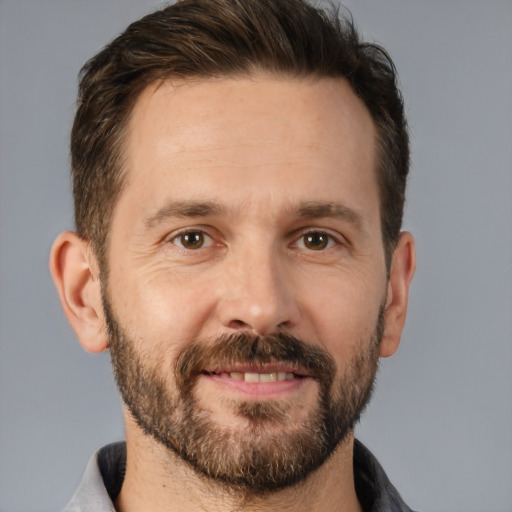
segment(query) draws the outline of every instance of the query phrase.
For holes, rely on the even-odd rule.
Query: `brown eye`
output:
[[[210,237],[201,231],[188,231],[180,234],[173,239],[173,243],[182,248],[189,250],[195,250],[200,249],[210,244],[211,240]]]
[[[315,251],[321,251],[325,249],[333,247],[336,243],[332,236],[324,232],[310,232],[303,235],[301,240],[298,244],[299,247],[310,250]]]

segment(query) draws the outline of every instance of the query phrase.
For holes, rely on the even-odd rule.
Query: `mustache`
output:
[[[334,360],[330,354],[322,348],[313,346],[292,335],[285,333],[274,333],[264,336],[246,332],[241,332],[221,336],[209,344],[198,341],[187,346],[179,355],[175,363],[174,370],[176,381],[182,388],[187,388],[195,378],[209,368],[215,368],[237,364],[255,364],[282,363],[290,364],[304,372],[310,377],[315,378],[328,387],[334,378],[336,371],[336,366]]]

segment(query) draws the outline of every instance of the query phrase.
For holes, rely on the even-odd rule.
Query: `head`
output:
[[[109,345],[115,373],[127,412],[127,434],[158,443],[200,473],[248,493],[272,492],[302,480],[327,462],[349,437],[371,394],[379,357],[391,355],[397,349],[405,319],[409,283],[414,271],[413,239],[400,231],[409,150],[403,108],[391,61],[380,48],[361,42],[349,20],[338,21],[298,0],[185,0],[136,22],[84,67],[78,109],[71,137],[77,234],[63,234],[53,247],[52,268],[64,308],[84,347],[96,353]]]
[[[402,99],[398,88],[394,65],[385,50],[377,45],[361,41],[351,19],[341,19],[337,10],[329,14],[301,0],[256,0],[248,2],[241,0],[184,0],[136,21],[82,68],[77,111],[71,137],[72,169],[76,225],[79,236],[90,241],[104,272],[108,267],[105,256],[108,247],[111,218],[125,179],[123,148],[127,123],[140,93],[151,84],[168,79],[198,80],[217,77],[246,77],[258,72],[265,72],[282,78],[344,78],[368,109],[377,130],[377,162],[376,173],[379,189],[382,235],[388,269],[401,227],[409,162],[409,144]]]

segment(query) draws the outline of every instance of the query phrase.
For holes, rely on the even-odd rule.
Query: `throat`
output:
[[[353,477],[351,443],[343,443],[328,461],[303,481],[284,489],[266,493],[257,492],[235,486],[228,486],[200,475],[195,471],[177,455],[166,450],[152,439],[145,436],[141,438],[136,425],[127,426],[128,452],[126,474],[122,489],[115,503],[116,512],[138,512],[145,509],[154,512],[174,511],[187,512],[207,511],[212,512],[265,512],[286,511],[295,512],[363,512],[356,496]]]

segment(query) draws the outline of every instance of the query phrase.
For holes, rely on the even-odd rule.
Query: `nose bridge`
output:
[[[283,257],[279,250],[270,243],[263,242],[256,245],[251,244],[231,254],[229,265],[230,269],[226,278],[225,291],[222,303],[221,319],[223,324],[231,329],[248,329],[260,334],[267,334],[283,327],[290,327],[298,321],[298,310],[294,296],[291,283],[288,278]]]

